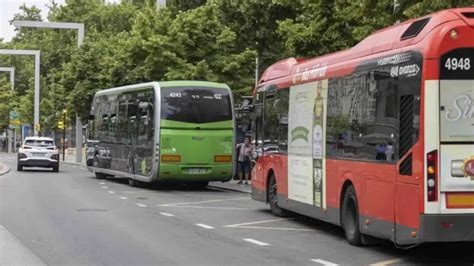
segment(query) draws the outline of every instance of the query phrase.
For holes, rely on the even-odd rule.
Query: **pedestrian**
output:
[[[237,152],[237,157],[239,181],[238,184],[242,184],[243,178],[244,174],[245,176],[245,184],[248,184],[248,181],[250,177],[251,164],[251,160],[253,155],[253,148],[251,144],[251,140],[249,136],[246,136],[243,143],[239,143],[236,148]]]
[[[385,143],[381,143],[376,146],[376,160],[386,160],[386,156],[385,151],[386,151],[386,147]]]

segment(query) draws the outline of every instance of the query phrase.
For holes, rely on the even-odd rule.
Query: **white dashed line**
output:
[[[105,182],[100,182],[100,185],[105,185]]]
[[[118,197],[123,200],[129,199],[126,197],[122,196]]]
[[[266,246],[270,245],[270,244],[263,242],[253,239],[249,238],[247,238],[242,240],[258,245],[262,246]]]
[[[208,229],[216,229],[214,227],[204,224],[197,223],[199,224],[194,224],[196,225],[203,228]]]
[[[112,194],[116,194],[115,193],[114,191],[108,191],[108,193]]]
[[[107,189],[109,187],[105,186],[100,186],[104,189]]]
[[[136,203],[136,205],[143,208],[147,207],[147,205],[145,204],[140,203]]]
[[[327,261],[319,259],[311,259],[312,262],[314,262],[327,266],[336,266],[339,265],[328,261]]]
[[[174,217],[175,215],[170,213],[162,212],[160,212],[161,215],[169,217]]]

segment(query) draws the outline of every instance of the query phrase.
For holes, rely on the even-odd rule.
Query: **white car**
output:
[[[22,171],[24,167],[37,167],[52,168],[54,173],[59,171],[59,151],[52,138],[42,137],[27,137],[20,148],[18,154],[17,170]]]

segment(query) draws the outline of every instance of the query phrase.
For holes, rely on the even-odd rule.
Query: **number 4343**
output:
[[[471,63],[470,58],[449,58],[446,60],[445,67],[449,70],[470,70],[471,68]]]

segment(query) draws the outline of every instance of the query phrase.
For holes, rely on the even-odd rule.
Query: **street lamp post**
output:
[[[84,39],[84,24],[82,23],[51,22],[30,21],[13,20],[13,26],[21,28],[21,27],[34,28],[38,28],[61,29],[68,29],[77,30],[78,36],[77,41],[77,45],[78,49],[82,44]],[[76,162],[80,163],[82,160],[82,123],[79,117],[78,113],[76,113]]]
[[[0,55],[31,55],[35,56],[35,77],[34,108],[34,134],[38,136],[38,129],[40,117],[40,61],[40,50],[20,50],[4,49],[0,49]]]
[[[14,91],[14,85],[15,79],[14,81],[15,72],[15,68],[13,67],[0,67],[0,72],[10,72],[10,78],[11,90]]]

